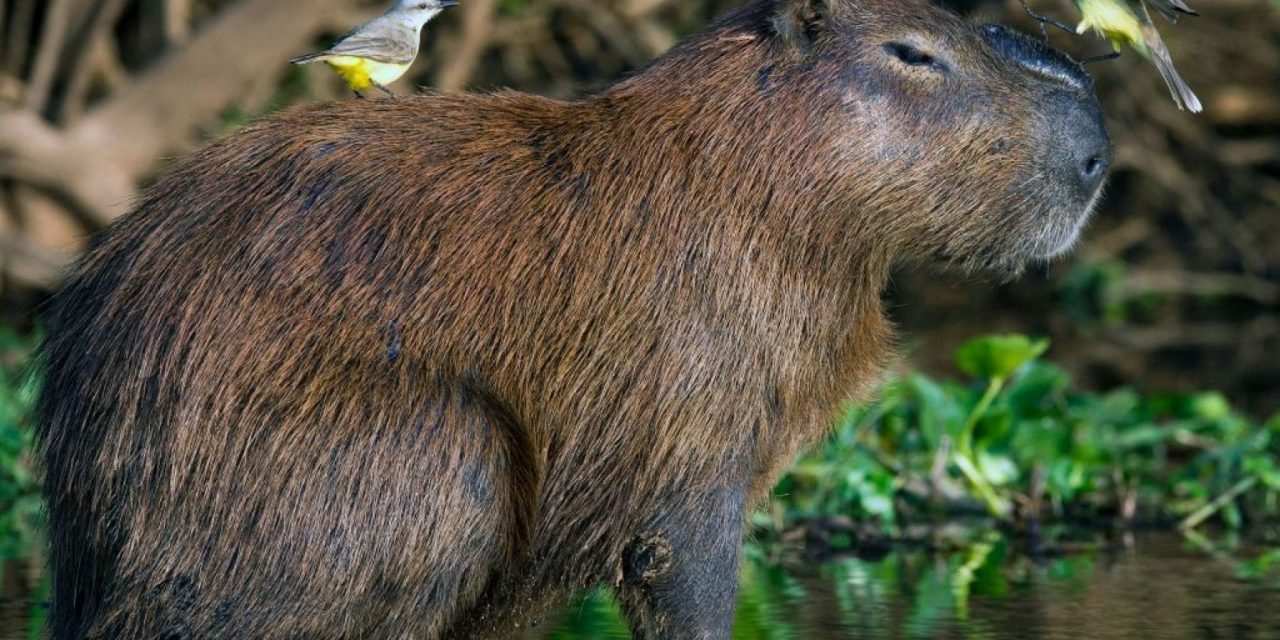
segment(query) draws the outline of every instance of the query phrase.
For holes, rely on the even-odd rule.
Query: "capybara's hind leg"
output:
[[[651,529],[636,536],[623,550],[619,596],[635,637],[646,640],[730,640],[736,602],[739,549],[745,491],[735,487],[721,487],[707,490],[688,489],[686,502],[653,523]]]
[[[184,492],[138,510],[128,528],[117,575],[130,577],[101,594],[108,612],[97,620],[92,638],[441,638],[523,551],[532,502],[516,492],[536,492],[536,477],[523,433],[495,399],[472,381],[416,391],[433,393],[432,399],[413,401],[407,387],[379,389],[376,382],[349,386],[323,410],[292,412],[283,424],[266,425],[256,446],[215,466],[196,462],[193,468],[210,471]],[[391,391],[400,397],[376,397]]]

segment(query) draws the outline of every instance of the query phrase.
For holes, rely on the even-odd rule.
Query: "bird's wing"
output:
[[[1176,23],[1179,13],[1196,16],[1200,15],[1182,0],[1146,0],[1146,2],[1171,23]]]
[[[1156,30],[1148,11],[1143,7],[1142,14],[1144,19],[1142,25],[1143,35],[1151,60],[1157,68],[1168,86],[1174,100],[1180,109],[1184,108],[1194,113],[1202,112],[1203,108],[1201,102],[1177,71],[1172,60],[1172,56]]]
[[[375,20],[355,29],[328,49],[324,54],[353,56],[391,64],[411,64],[417,56],[419,46],[419,36],[416,32],[397,23],[387,21]]]

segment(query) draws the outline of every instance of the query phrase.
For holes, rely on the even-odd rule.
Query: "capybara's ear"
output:
[[[829,0],[779,0],[772,19],[774,29],[780,39],[789,46],[802,50],[807,50],[813,46],[828,26],[830,9]]]

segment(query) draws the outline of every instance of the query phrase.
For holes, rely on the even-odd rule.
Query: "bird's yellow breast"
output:
[[[1076,30],[1081,34],[1091,28],[1109,38],[1118,51],[1123,44],[1145,51],[1142,35],[1142,24],[1132,10],[1119,0],[1077,0],[1082,19]]]
[[[333,56],[323,60],[338,73],[354,91],[366,91],[377,85],[388,86],[406,73],[410,65],[385,63],[363,58],[351,56]]]

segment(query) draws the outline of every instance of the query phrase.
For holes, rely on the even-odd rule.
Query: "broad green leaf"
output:
[[[1221,420],[1230,416],[1232,411],[1229,401],[1220,393],[1216,392],[1200,393],[1193,397],[1191,404],[1191,410],[1195,417],[1212,421]]]
[[[950,394],[945,388],[927,377],[916,374],[908,377],[907,386],[913,398],[918,404],[919,428],[928,446],[934,448],[939,447],[942,434],[956,434],[964,422],[965,413],[954,395]]]
[[[966,373],[975,378],[990,380],[1006,380],[1021,367],[1043,355],[1049,347],[1049,341],[1045,339],[1034,340],[1023,335],[1002,335],[977,338],[962,345],[956,352],[956,364]]]

